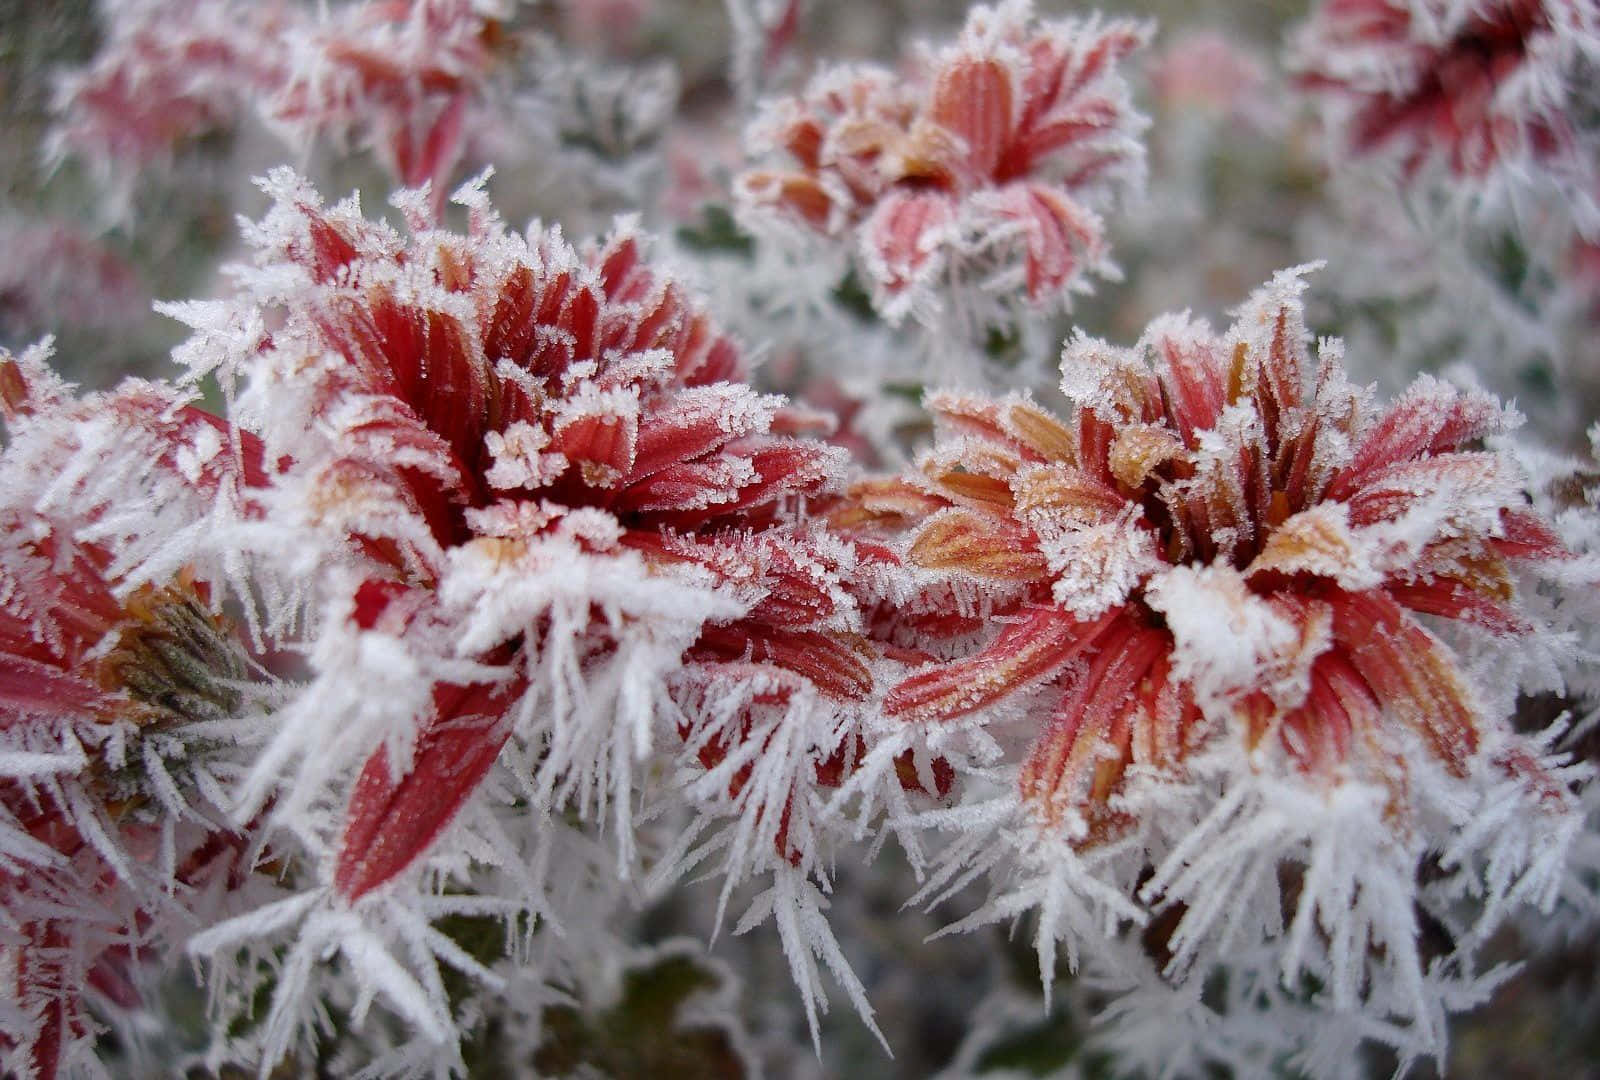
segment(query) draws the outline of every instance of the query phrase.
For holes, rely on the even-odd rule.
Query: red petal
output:
[[[950,224],[954,215],[954,202],[949,196],[939,192],[897,191],[884,198],[862,228],[863,243],[869,254],[868,269],[877,282],[891,293],[898,293],[908,287],[924,273],[942,245],[935,240],[935,235]]]
[[[1344,501],[1366,484],[1379,471],[1398,463],[1457,449],[1464,443],[1495,431],[1502,415],[1498,405],[1484,395],[1467,395],[1446,384],[1429,379],[1415,383],[1363,437],[1350,464],[1331,484],[1325,497]]]
[[[998,59],[963,57],[938,73],[932,92],[930,116],[935,123],[961,137],[966,143],[966,164],[973,180],[991,176],[1011,135],[1014,95],[1010,69]]]
[[[1028,687],[1058,676],[1069,662],[1091,644],[1123,609],[1117,609],[1093,623],[1083,623],[1054,608],[1036,608],[1020,622],[1009,625],[997,640],[977,655],[913,675],[894,687],[885,698],[885,713],[913,722],[944,720],[971,713]]]
[[[435,714],[418,737],[412,769],[397,780],[393,777],[386,751],[380,747],[368,760],[352,791],[334,877],[335,889],[352,902],[397,876],[424,854],[483,780],[511,732],[507,708],[521,690],[514,684],[477,684],[467,687],[440,685],[434,692]]]
[[[825,695],[840,700],[862,699],[870,693],[874,684],[871,675],[849,643],[830,635],[812,631],[784,631],[742,624],[707,628],[689,654],[696,660],[728,660],[770,664],[806,678]]]
[[[1145,681],[1152,668],[1172,649],[1169,636],[1124,617],[1107,631],[1087,673],[1060,702],[1022,766],[1018,780],[1024,798],[1043,803],[1052,818],[1068,805],[1098,804],[1102,808],[1122,776],[1132,752],[1133,712],[1143,700],[1154,701],[1159,687]],[[1091,818],[1105,816],[1091,810]]]
[[[1285,749],[1304,772],[1326,775],[1346,760],[1357,735],[1371,731],[1381,720],[1381,709],[1367,684],[1346,657],[1339,650],[1329,650],[1317,658],[1312,667],[1307,697],[1303,704],[1284,716],[1280,730],[1280,739]]]
[[[1379,591],[1357,594],[1338,594],[1330,598],[1334,639],[1381,704],[1388,720],[1412,726],[1423,736],[1436,756],[1456,775],[1465,775],[1467,760],[1476,752],[1480,740],[1477,711],[1471,692],[1456,669],[1447,649],[1410,617],[1398,603]]]
[[[1501,509],[1500,520],[1503,536],[1491,541],[1491,546],[1501,557],[1519,559],[1556,559],[1571,558],[1571,553],[1560,538],[1540,516],[1529,509]]]
[[[1104,247],[1103,227],[1097,217],[1062,190],[1035,184],[1007,189],[999,206],[1002,218],[1022,224],[1026,248],[1026,280],[1029,297],[1036,301],[1067,289],[1080,267],[1080,256],[1092,259],[1098,258]]]
[[[1472,622],[1504,635],[1526,634],[1532,630],[1532,625],[1505,602],[1454,578],[1439,577],[1427,582],[1398,582],[1387,585],[1384,591],[1408,609],[1442,617]]]

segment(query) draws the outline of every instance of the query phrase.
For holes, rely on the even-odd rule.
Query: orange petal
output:
[[[885,713],[912,722],[941,721],[970,713],[1060,674],[1068,663],[1094,640],[1122,609],[1093,622],[1081,622],[1054,608],[1037,608],[1021,621],[1010,625],[988,648],[964,660],[940,665],[912,676],[893,688],[885,698]]]
[[[1106,803],[1117,788],[1131,756],[1136,713],[1156,696],[1157,687],[1148,677],[1172,645],[1167,635],[1124,617],[1107,631],[1088,671],[1062,700],[1021,767],[1018,780],[1024,798],[1042,806],[1047,820],[1056,820],[1067,807],[1088,809],[1091,822],[1108,817]]]
[[[1186,454],[1186,449],[1178,436],[1165,427],[1152,424],[1134,424],[1121,428],[1110,449],[1108,463],[1113,476],[1128,489],[1135,491],[1141,489],[1152,473],[1168,461]]]
[[[1048,565],[1031,535],[1009,520],[956,509],[937,515],[923,528],[909,551],[908,560],[915,565],[930,569],[954,570],[982,578],[1020,582],[1042,580],[1048,572]]]

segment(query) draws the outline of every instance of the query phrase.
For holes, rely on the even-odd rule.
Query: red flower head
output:
[[[1005,628],[977,654],[915,674],[889,693],[887,712],[917,723],[938,723],[1044,687],[1048,713],[1020,769],[1021,796],[1044,820],[1078,819],[1088,843],[1102,842],[1127,824],[1116,800],[1130,766],[1181,776],[1186,758],[1220,739],[1238,738],[1252,754],[1271,746],[1311,781],[1328,785],[1359,777],[1390,787],[1396,812],[1406,817],[1408,744],[1414,741],[1448,773],[1463,776],[1498,719],[1483,709],[1452,649],[1427,627],[1427,617],[1471,623],[1499,637],[1531,632],[1515,601],[1514,565],[1563,555],[1559,541],[1525,504],[1515,468],[1472,443],[1505,427],[1505,414],[1493,401],[1425,378],[1381,414],[1342,379],[1336,342],[1308,355],[1296,273],[1285,273],[1251,300],[1228,335],[1174,316],[1157,321],[1132,351],[1080,338],[1066,350],[1064,387],[1078,406],[1065,422],[1024,401],[936,395],[929,399],[946,432],[915,474],[860,490],[865,515],[907,529],[905,560],[982,588]]]
[[[106,40],[89,66],[64,78],[55,105],[62,117],[53,136],[59,148],[84,155],[103,169],[137,169],[169,157],[183,142],[234,128],[251,95],[272,93],[286,73],[281,37],[293,15],[281,2],[219,3],[214,0],[135,0],[104,6]]]
[[[303,142],[326,138],[344,148],[370,149],[397,182],[412,187],[431,181],[438,195],[472,142],[483,135],[485,113],[495,105],[490,85],[511,45],[502,22],[472,0],[368,0],[317,13],[313,5],[275,0],[137,0],[107,6],[108,41],[88,67],[67,77],[58,96],[59,123],[54,138],[59,148],[81,154],[105,169],[143,167],[167,157],[186,141],[233,129],[253,104],[268,123]]]
[[[1592,212],[1600,185],[1594,166],[1594,133],[1574,95],[1600,52],[1600,18],[1592,4],[1570,0],[1326,0],[1296,38],[1295,57],[1302,85],[1327,102],[1344,155],[1393,154],[1409,178],[1430,167],[1441,167],[1473,191],[1518,178],[1518,173],[1554,178]]]
[[[1060,420],[1028,400],[931,394],[941,434],[912,474],[861,485],[834,518],[841,528],[874,533],[905,569],[911,601],[874,619],[878,632],[953,659],[926,664],[887,692],[884,712],[907,725],[874,759],[901,745],[974,748],[972,769],[1014,775],[1014,793],[940,818],[964,836],[946,850],[931,891],[988,870],[999,891],[966,925],[1037,911],[1041,977],[1051,978],[1058,939],[1126,987],[1130,943],[1156,962],[1150,992],[1195,1001],[1210,971],[1300,990],[1302,972],[1318,981],[1317,1006],[1402,1025],[1411,1052],[1438,1052],[1448,997],[1420,949],[1424,918],[1449,918],[1462,930],[1451,963],[1467,978],[1473,946],[1515,900],[1554,901],[1566,848],[1582,822],[1561,763],[1509,725],[1522,653],[1561,655],[1518,598],[1517,569],[1567,557],[1560,541],[1529,507],[1511,459],[1477,445],[1509,422],[1494,400],[1423,378],[1386,410],[1344,380],[1337,340],[1308,351],[1299,271],[1286,271],[1252,297],[1226,335],[1183,316],[1159,318],[1132,350],[1077,337],[1063,353],[1063,388],[1075,406]],[[1482,677],[1491,655],[1508,677],[1496,687]],[[1144,924],[1135,944],[1110,927]],[[1459,904],[1463,894],[1484,898],[1475,915]],[[1421,873],[1430,852],[1440,868],[1430,882]]]
[[[341,9],[332,19],[298,24],[288,67],[268,111],[270,120],[306,137],[327,137],[338,143],[371,147],[396,183],[412,188],[430,182],[439,197],[478,126],[476,114],[486,106],[488,87],[502,57],[503,25],[472,0],[370,0]]]
[[[335,564],[331,619],[315,647],[318,675],[256,776],[270,786],[286,755],[308,753],[300,786],[279,807],[304,807],[349,754],[368,756],[353,789],[333,877],[340,892],[357,899],[412,864],[478,787],[519,718],[539,745],[539,784],[547,797],[597,809],[629,801],[628,763],[651,744],[655,702],[689,646],[694,665],[722,662],[788,670],[837,688],[793,638],[792,624],[829,619],[831,598],[812,589],[805,537],[769,538],[790,501],[830,489],[840,468],[837,450],[783,435],[783,402],[743,386],[740,352],[678,285],[644,263],[641,240],[625,225],[606,243],[578,252],[553,231],[508,234],[475,189],[464,189],[474,222],[467,236],[437,230],[419,195],[402,201],[413,224],[409,241],[346,204],[329,210],[290,174],[276,174],[270,186],[279,204],[254,234],[264,250],[256,277],[267,301],[242,317],[279,323],[235,369],[250,380],[239,407],[273,452],[294,459],[277,480],[270,520],[318,543]],[[353,718],[327,747],[326,715]],[[201,336],[196,355],[216,357]]]
[[[1035,21],[1026,0],[1013,1],[973,10],[955,44],[918,60],[908,78],[877,68],[840,68],[819,74],[799,98],[777,100],[748,135],[754,150],[781,155],[783,163],[741,175],[737,192],[753,223],[785,223],[850,246],[871,287],[875,308],[893,323],[918,308],[931,310],[946,275],[954,283],[1025,296],[1034,304],[1060,304],[1108,265],[1103,227],[1094,211],[1120,189],[1142,182],[1144,151],[1136,137],[1144,122],[1132,109],[1116,63],[1144,42],[1147,31],[1129,21]]]

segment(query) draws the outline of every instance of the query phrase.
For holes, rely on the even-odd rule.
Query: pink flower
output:
[[[374,0],[344,8],[322,23],[303,22],[291,50],[291,61],[268,109],[269,118],[306,138],[328,138],[337,144],[371,148],[392,178],[401,186],[416,187],[431,181],[436,196],[441,198],[488,102],[485,95],[506,43],[500,22],[471,0]]]
[[[1297,36],[1294,54],[1302,85],[1326,103],[1343,154],[1355,157],[1390,155],[1410,180],[1426,169],[1440,168],[1472,190],[1483,191],[1498,183],[1527,181],[1519,173],[1552,179],[1592,208],[1600,182],[1594,171],[1594,136],[1573,97],[1588,62],[1600,54],[1600,20],[1591,4],[1561,0],[1498,0],[1473,4],[1458,0],[1327,0]]]
[[[8,253],[7,263],[0,270],[0,333],[9,338],[27,339],[47,331],[88,329],[121,333],[144,316],[149,304],[134,269],[103,244],[76,227],[60,221],[26,222],[12,218],[0,220],[0,244]]]
[[[272,93],[285,74],[281,35],[291,23],[292,13],[279,3],[236,3],[211,0],[136,0],[105,6],[107,39],[90,65],[63,78],[55,107],[62,114],[54,137],[59,149],[70,149],[105,169],[137,169],[165,159],[183,142],[232,129],[253,96]]]
[[[1190,32],[1173,39],[1147,66],[1152,93],[1164,109],[1197,109],[1221,118],[1236,118],[1263,132],[1280,128],[1283,119],[1281,105],[1261,61],[1223,33],[1207,30]]]
[[[185,141],[234,129],[251,106],[271,125],[305,143],[324,138],[344,148],[371,149],[396,182],[410,187],[430,182],[439,196],[471,142],[483,134],[485,113],[495,111],[489,87],[509,47],[502,22],[473,0],[366,0],[318,17],[305,4],[138,0],[108,9],[109,39],[89,67],[65,77],[56,106],[61,115],[54,138],[59,149],[77,153],[105,168],[139,169],[166,158]]]
[[[800,97],[775,101],[746,137],[753,151],[774,156],[773,166],[749,171],[737,179],[737,194],[749,219],[758,225],[785,223],[851,249],[872,289],[874,306],[893,323],[940,294],[940,278],[1014,290],[1034,304],[1061,304],[1108,262],[1104,231],[1093,209],[1142,178],[1143,150],[1135,136],[1143,126],[1115,64],[1144,42],[1146,30],[1128,21],[1054,21],[1035,24],[1029,3],[974,8],[954,45],[920,58],[906,76],[875,68],[837,68],[818,74]]]

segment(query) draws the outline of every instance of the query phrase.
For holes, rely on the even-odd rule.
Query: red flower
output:
[[[220,3],[210,0],[137,0],[106,8],[107,40],[89,66],[63,80],[56,105],[63,117],[54,136],[58,143],[105,167],[143,167],[168,156],[183,142],[233,128],[252,94],[270,93],[286,74],[281,36],[290,24],[290,13],[279,3]]]
[[[816,77],[801,97],[777,102],[748,136],[755,149],[776,151],[786,159],[780,167],[749,171],[738,179],[738,194],[755,219],[786,220],[815,233],[849,239],[873,290],[874,305],[893,322],[924,301],[946,270],[973,283],[985,276],[1025,291],[1031,303],[1060,303],[1107,259],[1103,228],[1092,208],[1118,188],[1142,178],[1143,150],[1134,137],[1142,126],[1114,65],[1145,41],[1146,31],[1129,21],[1034,22],[1027,2],[974,8],[956,44],[920,62],[909,79],[871,68],[829,70]]]
[[[26,1025],[0,1034],[0,1046],[19,1073],[53,1077],[71,1045],[92,1031],[82,1001],[86,986],[130,1007],[138,1002],[123,970],[140,952],[162,941],[163,917],[181,908],[187,890],[218,871],[235,874],[243,840],[190,781],[187,770],[216,755],[202,741],[188,743],[189,764],[167,767],[150,739],[185,740],[188,725],[232,718],[239,710],[248,670],[245,649],[213,602],[210,587],[186,568],[166,582],[135,584],[128,558],[142,543],[183,542],[173,519],[219,498],[233,479],[237,460],[224,450],[223,425],[160,386],[131,381],[115,392],[74,401],[34,351],[19,360],[0,350],[0,408],[10,436],[0,463],[4,503],[0,508],[0,871],[0,906],[10,927],[0,957]],[[261,481],[254,447],[243,447],[243,479]],[[144,522],[128,542],[129,517]],[[74,483],[86,468],[101,475]],[[148,479],[144,492],[129,477]]]
[[[1406,740],[1413,737],[1449,772],[1462,776],[1496,718],[1483,711],[1453,652],[1418,616],[1474,623],[1499,636],[1532,631],[1517,605],[1511,569],[1518,562],[1562,557],[1560,541],[1524,503],[1515,471],[1496,454],[1470,447],[1506,422],[1493,401],[1424,379],[1384,412],[1371,416],[1365,397],[1343,381],[1332,345],[1316,361],[1307,353],[1296,275],[1286,273],[1253,298],[1227,336],[1173,317],[1156,322],[1132,351],[1079,339],[1064,356],[1065,388],[1080,404],[1063,422],[1027,402],[935,394],[929,401],[945,432],[916,474],[858,489],[849,520],[905,531],[904,561],[981,589],[1003,629],[977,653],[915,673],[888,693],[886,710],[912,723],[940,723],[1042,687],[1046,714],[1020,770],[1021,795],[1047,821],[1080,814],[1094,843],[1121,827],[1114,798],[1133,764],[1178,776],[1188,756],[1232,731],[1253,751],[1271,744],[1308,777],[1328,784],[1356,774],[1390,786],[1398,810],[1405,806]]]
[[[296,458],[280,483],[287,514],[360,557],[360,581],[339,608],[347,621],[328,641],[371,633],[394,639],[427,667],[423,709],[400,688],[391,697],[404,730],[387,729],[354,783],[334,883],[349,899],[359,898],[415,861],[478,788],[528,700],[576,700],[567,680],[592,678],[649,712],[653,664],[677,664],[685,645],[703,662],[748,662],[828,680],[791,635],[777,604],[786,574],[768,555],[805,547],[805,538],[763,539],[790,500],[823,492],[834,483],[840,455],[830,447],[782,435],[781,402],[744,387],[738,348],[681,289],[645,264],[640,240],[627,230],[580,254],[552,231],[525,241],[504,231],[476,193],[469,236],[434,231],[423,209],[410,202],[415,233],[409,243],[344,207],[328,211],[291,178],[278,177],[279,205],[260,234],[276,247],[265,260],[305,282],[275,316],[283,323],[254,359],[243,410],[261,410],[267,443]],[[553,795],[606,802],[607,780],[634,753],[637,718],[620,704],[549,720],[540,781]],[[306,709],[332,708],[318,694],[362,695],[359,675],[328,662]],[[442,675],[468,659],[488,682]],[[638,649],[656,658],[623,671]]]
[[[312,137],[370,146],[393,178],[402,186],[415,187],[431,182],[435,198],[441,199],[474,130],[473,114],[481,109],[504,42],[501,24],[470,0],[380,0],[351,6],[323,23],[302,25],[304,56],[284,74],[268,113],[272,120]]]
[[[1404,0],[1326,0],[1298,36],[1295,51],[1301,84],[1330,105],[1343,152],[1353,156],[1395,154],[1409,178],[1429,166],[1442,166],[1457,179],[1478,184],[1527,170],[1555,177],[1592,203],[1596,190],[1592,147],[1570,94],[1580,77],[1581,59],[1600,51],[1600,21],[1591,5],[1560,0],[1493,0],[1487,3],[1427,3]]]

